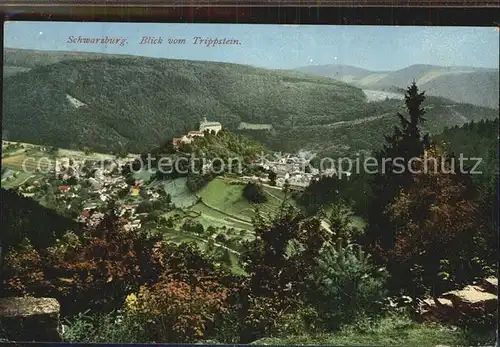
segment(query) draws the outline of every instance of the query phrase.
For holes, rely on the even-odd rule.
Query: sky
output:
[[[349,65],[376,71],[387,71],[400,69],[415,64],[428,64],[444,66],[465,66],[499,68],[499,30],[495,27],[434,27],[378,26],[269,25],[129,23],[33,22],[6,22],[4,30],[4,47],[43,50],[80,51],[135,55],[176,59],[201,60],[237,63],[267,68],[289,69],[310,65],[339,64]],[[68,43],[69,36],[94,38],[111,37],[127,38],[127,44],[122,46],[97,44]],[[193,44],[194,37],[240,40],[240,45],[218,45],[214,47]],[[143,36],[162,37],[163,45],[140,45]],[[184,45],[174,45],[166,43],[169,39],[184,38],[188,42]]]

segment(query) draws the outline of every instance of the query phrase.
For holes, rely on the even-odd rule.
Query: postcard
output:
[[[488,27],[437,27],[51,22],[6,22],[4,34],[1,185],[0,341],[33,342],[165,344],[169,343],[285,345],[343,345],[428,346],[493,345],[497,327],[499,31]]]

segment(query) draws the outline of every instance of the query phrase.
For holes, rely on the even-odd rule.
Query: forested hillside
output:
[[[484,173],[478,178],[482,181],[490,179],[498,173],[498,154],[499,119],[497,118],[494,120],[474,122],[465,124],[461,127],[457,126],[447,129],[442,133],[434,137],[436,141],[443,144],[449,152],[453,153],[457,158],[461,153],[464,158],[481,158],[482,162],[476,170]]]
[[[294,71],[270,70],[235,64],[110,55],[104,59],[102,54],[54,52],[19,51],[9,50],[5,61],[21,71],[4,78],[3,138],[73,149],[87,147],[100,152],[144,152],[167,140],[198,128],[198,122],[203,118],[221,122],[223,127],[261,142],[272,150],[285,151],[312,150],[331,155],[350,155],[360,150],[372,150],[379,147],[379,135],[391,130],[395,111],[404,109],[402,101],[393,98],[369,103],[362,89],[343,82]],[[441,132],[444,128],[463,124],[469,121],[496,118],[497,110],[462,104],[440,97],[429,97],[426,102],[428,121],[425,128],[433,134]],[[355,70],[356,74],[362,74],[364,70]]]
[[[114,150],[114,146],[121,144],[131,151],[140,151],[148,148],[167,138],[180,135],[197,127],[197,123],[205,116],[209,119],[220,121],[225,127],[236,128],[240,122],[305,125],[313,121],[324,123],[356,118],[363,111],[365,96],[360,89],[329,79],[305,75],[300,73],[276,71],[231,64],[129,57],[86,61],[67,60],[52,65],[40,66],[4,79],[4,104],[3,127],[10,137],[17,140],[75,148],[86,145],[102,151]],[[68,96],[79,101],[78,105],[73,104]]]
[[[373,151],[381,148],[380,137],[392,130],[397,110],[405,115],[405,111],[402,107],[403,102],[398,100],[387,100],[367,104],[364,116],[352,121],[338,122],[326,125],[315,125],[299,127],[287,127],[277,128],[274,135],[271,131],[238,130],[238,132],[251,137],[255,137],[272,148],[278,150],[294,151],[300,149],[306,149],[317,151],[320,155],[339,156],[348,156],[360,151]],[[423,128],[432,135],[440,134],[444,129],[462,125],[468,122],[486,119],[498,119],[498,111],[488,108],[484,108],[466,104],[457,104],[441,98],[429,97],[424,103],[426,110],[426,116],[427,121]]]
[[[201,175],[186,167],[202,154],[230,161],[235,156],[249,163],[264,147],[225,128],[176,146],[169,140],[153,149],[152,172],[137,160],[121,167],[111,160],[84,161],[85,170],[68,170],[66,175],[37,174],[37,180],[9,190],[0,189],[2,241],[0,296],[54,298],[60,309],[60,323],[53,324],[63,342],[93,343],[238,344],[373,345],[421,347],[442,345],[481,346],[493,344],[497,328],[498,217],[497,179],[478,179],[466,174],[452,174],[452,155],[495,157],[498,138],[498,118],[495,111],[424,95],[414,83],[405,90],[404,110],[399,99],[367,103],[356,89],[335,82],[283,75],[239,66],[278,90],[291,80],[333,93],[332,99],[354,108],[341,120],[307,122],[307,116],[288,126],[278,113],[269,130],[245,129],[284,146],[313,146],[326,152],[336,144],[373,150],[384,147],[373,156],[383,165],[375,174],[362,171],[345,179],[336,175],[312,180],[303,192],[293,191],[289,183],[278,186],[277,173],[252,163],[243,166],[247,171],[201,170]],[[108,141],[107,133],[129,121],[142,132],[128,140],[146,146],[155,139],[162,116],[178,122],[200,103],[225,100],[218,110],[237,110],[237,100],[206,96],[233,86],[232,97],[239,91],[261,93],[238,83],[248,75],[235,73],[232,65],[166,61],[130,66],[133,77],[119,67],[130,60],[109,60],[99,74],[93,70],[70,81],[61,71],[90,65],[73,61],[61,62],[18,74],[21,79],[41,71],[52,93],[72,93],[64,112],[50,110],[65,98],[35,106],[19,104],[20,108],[45,111],[8,120],[31,128],[30,115],[37,120],[38,133],[52,140],[68,123],[75,122],[73,136],[82,142],[92,140]],[[17,90],[23,98],[42,102],[36,90],[25,82],[26,92]],[[9,341],[21,339],[0,324],[0,340]],[[278,104],[278,99],[243,95],[242,100]],[[5,144],[10,155],[19,150],[32,157],[36,150]],[[160,172],[162,158],[176,162],[172,171]],[[153,84],[168,80],[165,75],[176,81],[153,93]],[[161,108],[147,106],[132,91],[160,104]],[[58,213],[37,204],[57,200]],[[395,158],[405,166],[419,171],[396,172]],[[308,174],[292,166],[285,169],[296,177]],[[108,89],[118,84],[121,80],[125,97]],[[226,125],[244,116],[228,112]],[[62,156],[70,152],[51,148],[49,153]],[[173,108],[173,99],[189,109]],[[434,170],[425,170],[438,160],[442,163]],[[63,216],[78,216],[79,225]],[[116,103],[97,102],[114,96]],[[43,83],[31,78],[30,83],[40,87]],[[359,97],[363,103],[345,102]],[[146,128],[154,135],[143,137]],[[368,111],[357,113],[356,106]],[[90,83],[95,78],[103,85]],[[88,118],[78,117],[83,110]]]
[[[4,50],[4,76],[7,77],[21,72],[28,71],[33,68],[39,66],[47,65],[70,59],[84,60],[97,59],[110,56],[109,54],[101,53],[80,52],[70,51],[47,51],[23,49],[6,48]]]

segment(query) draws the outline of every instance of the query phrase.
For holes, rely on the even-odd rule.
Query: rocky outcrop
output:
[[[485,312],[490,312],[496,310],[497,295],[486,291],[483,287],[479,286],[470,285],[460,290],[451,291],[442,295],[441,297],[448,299],[453,303],[453,307],[465,313],[471,313],[476,311]]]
[[[60,306],[57,300],[52,298],[13,297],[7,298],[0,298],[0,338],[6,339],[10,341],[29,342],[35,341],[40,342],[61,342],[61,338],[58,331]]]
[[[419,306],[419,314],[425,319],[448,323],[456,323],[465,317],[484,317],[488,315],[495,315],[498,303],[497,293],[498,287],[498,282],[496,278],[491,277],[486,279],[479,285],[469,285],[461,289],[448,292],[443,294],[439,297],[422,300]]]

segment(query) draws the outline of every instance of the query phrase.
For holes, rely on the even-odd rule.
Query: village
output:
[[[111,200],[118,198],[118,214],[126,229],[132,230],[140,228],[148,213],[144,211],[138,213],[137,209],[142,201],[154,202],[167,195],[163,184],[153,184],[145,181],[144,175],[127,176],[123,175],[123,167],[131,165],[135,158],[131,157],[122,158],[109,156],[90,159],[88,157],[58,158],[52,162],[53,166],[50,173],[32,175],[15,189],[24,196],[40,200],[47,201],[53,196],[55,205],[59,208],[74,212],[76,220],[86,224],[91,227],[97,225],[104,215],[99,210]],[[302,192],[315,180],[323,176],[331,176],[337,174],[333,168],[322,172],[308,165],[307,153],[287,154],[278,153],[271,158],[262,158],[253,163],[254,167],[273,174],[240,175],[238,179],[243,182],[255,182],[276,189],[282,190],[286,187],[289,191]],[[221,123],[203,118],[198,130],[193,130],[182,136],[171,140],[174,148],[190,143],[197,137],[202,137],[209,133],[215,135],[223,129]],[[47,152],[49,148],[39,147],[40,152]],[[32,145],[28,147],[30,151],[36,150],[36,146]],[[26,146],[10,146],[17,150]],[[203,167],[204,172],[210,169]],[[146,176],[151,178],[151,173]]]
[[[257,182],[274,187],[282,188],[286,186],[289,190],[300,192],[304,191],[310,184],[313,180],[318,179],[323,176],[330,177],[337,174],[336,170],[333,168],[321,171],[308,165],[309,161],[306,156],[310,153],[286,154],[279,153],[271,159],[262,158],[253,164],[267,171],[271,171],[276,174],[276,178],[271,180],[267,175],[254,176],[242,176],[241,180],[245,182]],[[200,129],[191,131],[181,137],[172,139],[173,148],[178,148],[182,144],[190,144],[197,137],[203,137],[206,131],[216,135],[222,128],[221,123],[214,121],[208,121],[205,116],[200,123]],[[346,172],[347,179],[352,173]]]

